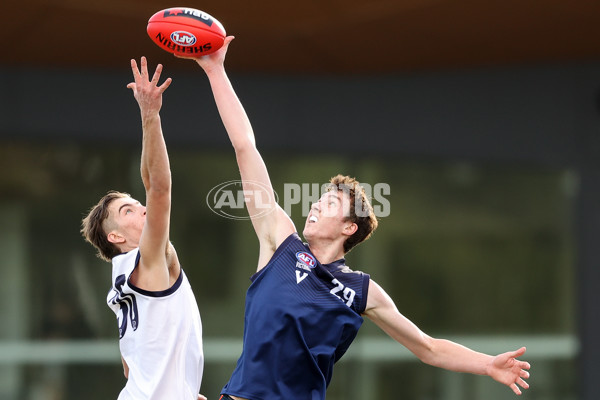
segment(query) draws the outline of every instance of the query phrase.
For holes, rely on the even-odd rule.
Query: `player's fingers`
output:
[[[235,36],[231,35],[232,36],[227,36],[224,41],[224,46],[228,46],[235,38]]]
[[[170,86],[172,82],[172,78],[167,78],[163,83],[163,84],[158,87],[159,90],[161,94]]]
[[[132,58],[130,62],[134,78],[134,80],[137,80],[139,78],[140,74],[137,64],[136,60]]]
[[[529,384],[525,381],[523,379],[519,378],[520,379],[517,379],[516,383],[522,387],[522,388],[527,389],[529,388]]]
[[[521,348],[517,350],[510,353],[510,356],[514,358],[520,357],[522,355],[526,352],[526,347],[521,347]]]
[[[519,361],[519,366],[522,370],[523,369],[529,370],[531,367],[530,363],[521,361]]]
[[[155,86],[157,84],[160,78],[160,76],[162,72],[163,67],[162,64],[158,64],[152,78],[152,82]]]
[[[141,75],[147,77],[148,75],[147,59],[143,56],[141,58]]]
[[[530,376],[529,372],[522,369],[519,374],[521,378],[525,378],[526,379],[530,377]]]
[[[517,383],[512,383],[510,386],[510,387],[513,391],[515,394],[520,395],[521,395],[521,391],[517,385],[515,384]]]
[[[229,44],[236,38],[233,36],[227,36],[225,39],[223,44],[222,47],[225,52],[229,49],[228,48]]]
[[[127,87],[128,89],[132,89],[135,93],[136,88],[136,84],[133,82],[132,82],[128,84]]]

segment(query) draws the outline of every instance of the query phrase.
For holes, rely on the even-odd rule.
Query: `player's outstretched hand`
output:
[[[198,400],[207,400],[207,398],[201,394],[198,395]]]
[[[132,89],[134,96],[138,103],[143,114],[148,114],[157,113],[160,109],[162,105],[162,95],[172,82],[172,78],[167,78],[160,86],[158,84],[162,71],[162,65],[158,64],[152,78],[149,77],[148,64],[145,57],[141,57],[139,69],[137,63],[133,58],[131,61],[131,65],[134,81],[128,84],[127,88]]]
[[[515,394],[519,395],[522,393],[519,386],[524,389],[528,389],[529,385],[524,379],[528,379],[530,375],[528,371],[531,365],[527,362],[518,360],[516,358],[522,356],[525,352],[527,348],[523,347],[518,350],[497,355],[492,361],[489,367],[488,375],[495,380],[508,386],[512,389]]]
[[[198,57],[184,56],[175,54],[176,57],[186,59],[193,59],[207,72],[216,67],[218,68],[223,66],[228,47],[231,42],[235,37],[233,36],[227,36],[224,41],[224,43],[220,49],[214,53],[207,55]]]

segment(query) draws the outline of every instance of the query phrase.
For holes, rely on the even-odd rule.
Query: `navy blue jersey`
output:
[[[342,357],[355,337],[363,321],[361,314],[365,310],[369,283],[369,275],[348,269],[343,259],[322,266],[295,232],[280,245],[267,265],[251,278],[252,282],[246,296],[245,323],[242,353],[230,380],[223,389],[221,393],[257,400],[290,399],[323,400],[332,375],[334,363]]]

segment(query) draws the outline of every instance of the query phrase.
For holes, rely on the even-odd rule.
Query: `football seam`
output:
[[[226,36],[227,35],[220,33],[222,32],[216,32],[209,27],[205,28],[201,26],[197,25],[193,25],[166,21],[149,21],[148,24],[149,25],[151,24],[164,23],[177,26],[185,26],[193,28],[201,29],[201,30],[209,32],[221,37],[225,38]]]

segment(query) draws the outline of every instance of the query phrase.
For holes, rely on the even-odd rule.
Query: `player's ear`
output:
[[[107,236],[108,241],[111,243],[115,243],[115,244],[119,243],[123,243],[125,240],[125,239],[122,235],[115,231],[111,231]]]
[[[352,236],[358,229],[358,227],[356,223],[348,221],[346,226],[344,228],[343,233],[348,236]]]

